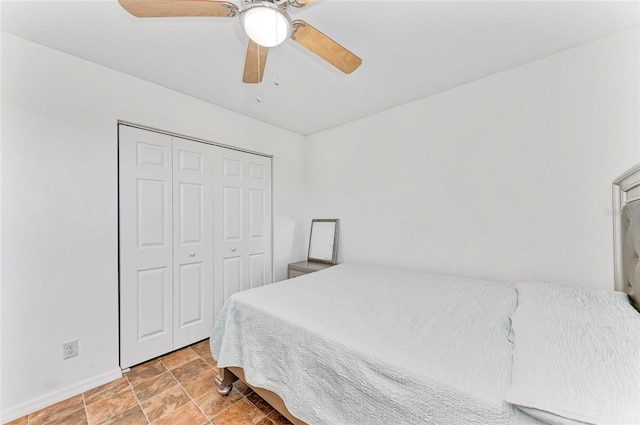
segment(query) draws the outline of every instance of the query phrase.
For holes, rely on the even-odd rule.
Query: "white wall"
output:
[[[273,155],[274,255],[276,280],[286,277],[286,263],[305,256],[305,238],[299,195],[302,191],[303,168],[301,136],[288,132],[175,92],[3,33],[2,38],[2,317],[2,361],[1,368],[3,421],[9,420],[114,378],[118,374],[117,179],[117,120],[120,119]],[[80,356],[62,361],[62,342],[78,338]]]
[[[377,263],[504,280],[542,280],[613,289],[611,183],[615,177],[640,160],[639,58],[640,32],[636,29],[582,46],[308,137],[307,142],[307,167],[313,201],[309,206],[307,218],[337,217],[341,219],[340,261]]]

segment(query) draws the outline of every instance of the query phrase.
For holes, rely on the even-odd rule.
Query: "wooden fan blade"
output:
[[[211,17],[231,17],[235,16],[239,13],[239,9],[235,4],[223,1],[205,0],[119,0],[120,5],[132,15],[140,18],[149,17],[198,17],[202,16]]]
[[[246,56],[243,78],[243,83],[259,83],[262,81],[268,53],[268,48],[260,46],[256,43],[250,40],[249,43]]]
[[[301,20],[297,20],[292,22],[292,33],[291,38],[345,73],[349,74],[361,65],[362,60],[351,52],[306,22]]]

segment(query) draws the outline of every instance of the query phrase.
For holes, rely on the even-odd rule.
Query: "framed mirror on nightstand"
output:
[[[339,219],[312,219],[307,260],[288,264],[288,278],[291,278],[321,270],[337,264],[337,253],[339,229]]]

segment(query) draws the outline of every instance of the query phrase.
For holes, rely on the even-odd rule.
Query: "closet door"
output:
[[[215,320],[227,298],[235,292],[271,283],[272,270],[271,245],[271,159],[141,129],[120,125],[119,151],[120,339],[121,367],[126,368],[209,337]]]
[[[173,222],[174,248],[174,279],[173,300],[174,350],[209,337],[213,324],[213,153],[213,147],[209,145],[174,137],[173,142]]]
[[[221,148],[217,148],[214,184],[214,271],[216,284],[214,288],[214,318],[218,316],[226,299],[233,294],[239,291],[264,285],[272,282],[271,240],[271,158]]]
[[[126,368],[172,350],[173,344],[172,319],[173,277],[172,198],[172,152],[170,136],[120,125],[119,159],[120,271],[120,341],[121,367]]]

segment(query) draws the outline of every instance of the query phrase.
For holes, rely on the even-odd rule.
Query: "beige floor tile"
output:
[[[187,347],[164,356],[161,359],[167,368],[171,370],[176,368],[189,362],[199,358],[195,351],[188,347]]]
[[[112,397],[122,391],[130,385],[127,380],[124,376],[116,380],[93,389],[84,393],[85,404],[89,405],[97,401],[107,398]]]
[[[208,393],[213,391],[217,393],[218,386],[215,381],[218,373],[214,370],[208,370],[204,372],[187,381],[182,383],[184,388],[194,399]]]
[[[133,407],[138,403],[131,388],[127,386],[127,388],[112,396],[101,400],[87,406],[87,414],[91,424],[99,424]]]
[[[133,367],[129,373],[128,371],[125,375],[133,387],[147,380],[167,372],[167,369],[161,361],[156,359],[146,363]]]
[[[217,393],[217,391],[211,392],[208,393],[195,399],[197,404],[210,419],[219,414],[237,402],[243,399],[243,396],[238,391],[234,389],[227,396],[223,396]]]
[[[242,399],[220,414],[212,419],[211,421],[213,425],[254,425],[261,421],[266,416],[245,399]]]
[[[207,339],[195,344],[190,347],[201,357],[204,358],[211,357],[210,343],[209,339]]]
[[[29,425],[42,425],[64,417],[76,411],[84,408],[84,404],[82,399],[82,395],[78,395],[31,414],[29,416]]]
[[[217,364],[216,360],[211,357],[203,357],[204,361],[206,362],[213,367],[217,368]]]
[[[74,412],[66,416],[56,420],[52,422],[48,422],[47,425],[87,425],[88,421],[85,409],[81,409]]]
[[[208,420],[193,402],[190,402],[184,405],[167,415],[152,423],[155,425],[196,425],[207,424]]]
[[[183,405],[191,401],[190,397],[186,393],[178,384],[156,396],[149,399],[142,403],[142,407],[149,420],[153,422],[171,413]]]
[[[99,425],[148,425],[149,423],[142,410],[139,405],[133,407],[109,419],[101,424]]]
[[[209,370],[212,370],[210,365],[209,365],[199,357],[197,359],[189,362],[183,365],[173,369],[170,371],[173,375],[179,382],[183,383]]]
[[[168,372],[165,373],[145,381],[133,387],[133,389],[140,402],[143,402],[179,384],[177,380]]]

